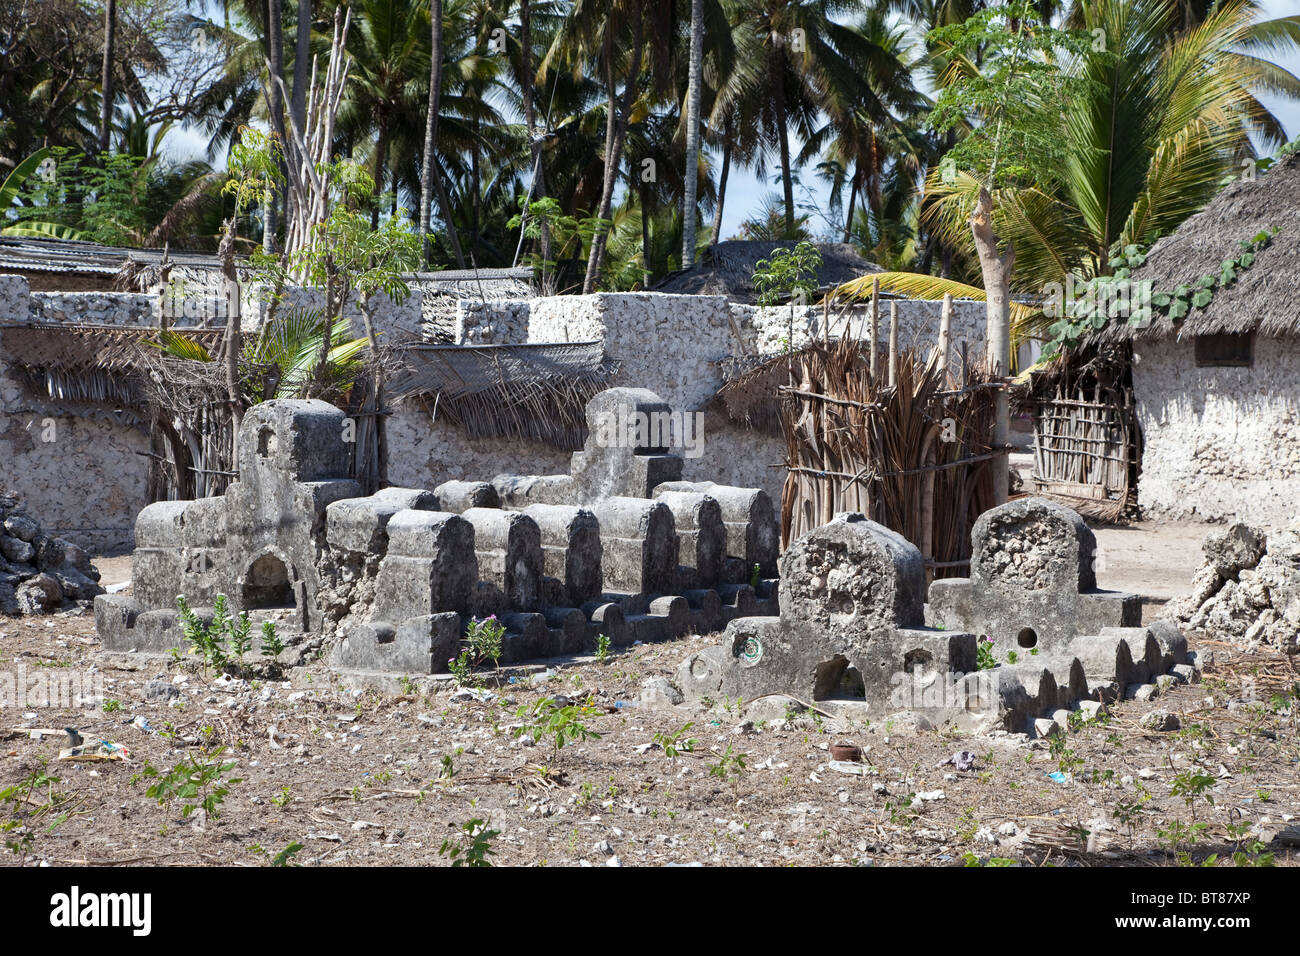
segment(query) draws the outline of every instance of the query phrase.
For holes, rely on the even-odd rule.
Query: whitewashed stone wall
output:
[[[73,415],[52,403],[30,398],[3,358],[5,327],[34,321],[53,296],[76,317],[65,321],[105,321],[114,314],[112,293],[83,293],[88,308],[77,311],[75,294],[29,294],[26,278],[0,275],[0,491],[10,491],[26,503],[48,531],[95,551],[129,544],[136,514],[145,504],[147,461],[140,453],[148,449],[147,433],[141,426],[108,410]],[[128,312],[139,297],[127,296],[119,307]]]
[[[762,307],[732,303],[730,310],[746,354],[769,355],[785,351],[789,339],[797,350],[824,336],[824,314],[820,307],[791,310],[788,306]],[[898,300],[899,342],[902,348],[926,349],[937,341],[942,307],[942,302],[915,300]],[[985,349],[987,314],[985,303],[971,300],[954,301],[951,332],[954,360],[961,355],[963,342],[972,361],[983,357]],[[843,313],[832,308],[829,316],[830,336],[835,337],[846,335],[866,342],[870,337],[870,307],[859,305]],[[882,302],[877,339],[883,351],[888,342],[890,317],[888,302]]]
[[[33,322],[90,324],[124,326],[157,324],[159,301],[157,296],[138,293],[95,293],[31,292],[28,320]]]
[[[1300,490],[1300,338],[1257,339],[1253,368],[1197,368],[1192,341],[1138,343],[1133,371],[1137,415],[1145,438],[1138,504],[1153,513],[1176,517],[1241,520],[1272,527],[1286,527],[1296,517]]]

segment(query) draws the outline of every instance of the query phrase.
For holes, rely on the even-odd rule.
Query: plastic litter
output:
[[[1054,781],[1054,782],[1063,784],[1068,782],[1069,778],[1068,775],[1060,771],[1046,773],[1046,776]]]
[[[975,769],[976,753],[969,751],[964,750],[956,752],[946,760],[936,766],[941,766],[952,765],[959,771],[971,771]]]
[[[130,759],[129,751],[122,745],[106,741],[87,744],[79,733],[73,728],[64,728],[68,745],[61,749],[58,758],[60,760],[87,762],[110,761],[114,760],[121,761]]]

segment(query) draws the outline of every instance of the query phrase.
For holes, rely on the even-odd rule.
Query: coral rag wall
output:
[[[143,427],[127,414],[104,408],[71,410],[53,401],[32,397],[8,364],[0,361],[0,490],[16,494],[49,531],[94,551],[130,544],[135,515],[146,503],[146,490],[148,437]],[[5,327],[33,321],[129,324],[150,312],[144,296],[97,292],[29,294],[26,279],[5,275],[0,276],[0,359],[5,355]]]
[[[1300,493],[1300,443],[1295,442],[1300,420],[1300,389],[1296,373],[1300,368],[1300,338],[1257,338],[1253,367],[1196,367],[1192,341],[1135,343],[1133,375],[1137,414],[1145,442],[1138,490],[1140,507],[1168,516],[1242,520],[1279,529],[1293,522]]]
[[[786,347],[791,319],[790,310],[730,304],[725,297],[637,293],[601,293],[596,295],[478,301],[441,299],[448,316],[434,324],[462,345],[597,341],[620,367],[610,384],[650,388],[683,412],[701,410],[722,384],[720,362],[731,357],[776,355]],[[108,409],[70,409],[30,397],[12,368],[0,361],[0,485],[20,494],[48,528],[90,548],[121,546],[131,542],[135,515],[145,502],[147,436],[139,423]],[[431,488],[449,479],[490,479],[498,473],[551,474],[567,472],[570,454],[535,441],[473,440],[445,421],[434,421],[422,402],[403,402],[393,411],[388,428],[390,482],[402,486]],[[3,327],[36,322],[69,322],[156,327],[163,304],[160,296],[105,292],[32,294],[22,277],[0,275],[0,360],[3,355]],[[685,459],[684,478],[763,488],[778,501],[783,480],[783,441],[735,425],[719,412],[705,414],[701,456]],[[431,334],[429,305],[417,290],[400,306],[380,299],[373,308],[377,331],[386,345]],[[899,301],[900,342],[926,346],[938,335],[939,303]],[[953,340],[956,355],[964,340],[973,355],[983,354],[983,303],[958,302],[954,307]],[[169,321],[176,325],[225,324],[219,300],[192,302],[169,303]],[[812,307],[795,312],[795,346],[822,335],[822,310]],[[267,311],[252,288],[243,290],[244,327],[255,329]],[[281,309],[320,306],[320,290],[290,290]],[[849,317],[850,335],[867,337],[866,310],[858,308]],[[363,334],[358,310],[349,306],[354,335]],[[844,329],[846,317],[831,313],[832,335]],[[881,311],[881,343],[888,335],[888,307]]]

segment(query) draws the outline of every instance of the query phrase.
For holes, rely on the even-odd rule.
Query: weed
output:
[[[210,821],[218,818],[221,805],[231,785],[242,782],[242,778],[226,778],[226,774],[236,766],[236,762],[220,760],[225,748],[218,748],[210,753],[205,752],[199,755],[188,755],[168,771],[164,773],[146,762],[143,772],[144,778],[156,780],[146,791],[146,795],[164,805],[177,799],[183,803],[183,816],[187,817],[201,808]]]
[[[484,867],[492,865],[488,858],[496,853],[491,847],[491,841],[499,835],[500,831],[489,829],[489,822],[475,817],[460,825],[461,832],[454,837],[444,840],[439,850],[439,855],[449,858],[453,867]]]
[[[599,663],[604,664],[607,660],[611,652],[612,644],[611,638],[603,633],[596,636],[596,657]]]
[[[599,739],[601,735],[591,730],[582,722],[581,718],[593,716],[597,713],[589,698],[581,704],[572,704],[561,707],[554,698],[546,697],[531,706],[523,705],[517,711],[517,715],[525,724],[515,731],[516,738],[528,734],[539,740],[545,737],[551,738],[557,752],[569,743],[579,740]]]
[[[733,747],[729,744],[724,752],[715,752],[719,758],[717,763],[709,765],[709,775],[725,780],[734,774],[738,778],[747,770],[743,754],[733,752]]]
[[[672,759],[684,752],[693,752],[697,743],[696,738],[687,738],[683,735],[693,726],[693,722],[686,722],[676,733],[668,734],[661,732],[654,735],[653,740],[662,747],[666,756]]]

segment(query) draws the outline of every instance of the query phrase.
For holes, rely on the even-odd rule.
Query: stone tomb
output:
[[[971,577],[935,579],[929,588],[927,622],[933,626],[972,631],[993,641],[995,652],[1004,658],[1008,650],[1023,652],[1037,647],[1042,653],[1058,650],[1079,634],[1095,634],[1108,627],[1128,627],[1141,625],[1141,598],[1136,594],[1098,590],[1095,577],[1096,539],[1076,512],[1049,499],[1035,497],[1016,500],[981,514],[972,531]]]
[[[954,596],[961,596],[974,627],[925,607],[924,567],[919,550],[900,536],[858,514],[842,514],[794,542],[780,560],[780,618],[737,618],[728,625],[722,644],[690,655],[678,669],[678,684],[687,696],[749,700],[773,693],[842,708],[873,720],[908,711],[930,724],[979,731],[998,727],[1015,732],[1041,732],[1053,724],[1049,719],[1085,699],[1109,701],[1171,670],[1189,679],[1187,642],[1174,625],[1128,626],[1139,606],[1134,596],[1097,591],[1091,573],[1092,534],[1073,511],[1040,499],[1011,502],[980,517],[974,532],[976,580],[935,581],[929,595],[950,616]],[[1035,635],[1036,654],[1021,648],[1017,662],[979,671],[977,653],[979,636],[993,633],[995,653],[1025,646],[1015,638],[1027,628]],[[977,586],[985,604],[975,604],[970,592]],[[1017,557],[999,561],[998,552]]]
[[[588,441],[587,451],[574,456],[575,475],[519,478],[516,486],[548,488],[546,503],[515,492],[510,482],[446,482],[435,490],[388,488],[365,498],[349,474],[351,450],[343,411],[320,401],[273,401],[248,410],[236,441],[241,475],[224,497],[149,505],[137,517],[133,596],[103,595],[96,603],[97,627],[107,649],[160,654],[185,645],[177,620],[176,597],[183,594],[203,619],[218,595],[226,595],[231,610],[278,623],[291,664],[326,644],[340,669],[384,673],[440,672],[456,651],[469,616],[497,615],[506,627],[504,662],[579,652],[604,633],[617,645],[718,630],[734,617],[775,613],[775,581],[725,581],[724,569],[743,570],[743,557],[728,554],[729,544],[774,538],[776,527],[750,528],[771,518],[761,491],[713,486],[720,496],[680,488],[652,497],[660,478],[678,479],[682,460],[665,449]],[[594,429],[604,416],[668,409],[653,393],[618,388],[594,397],[586,413]],[[727,523],[719,499],[740,502]]]

